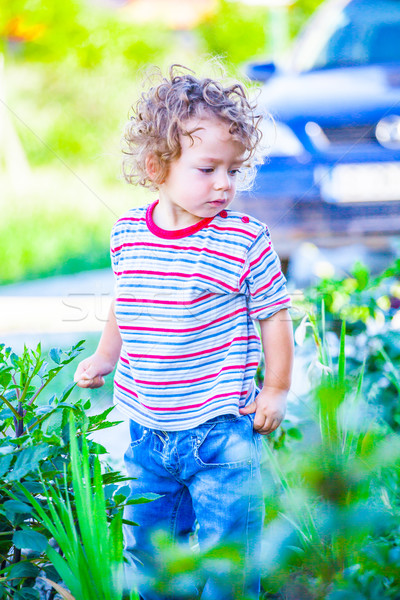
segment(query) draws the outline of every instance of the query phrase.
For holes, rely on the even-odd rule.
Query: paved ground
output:
[[[68,276],[46,278],[34,281],[4,286],[0,287],[0,342],[12,347],[17,353],[21,352],[25,344],[30,347],[35,347],[40,341],[43,348],[57,347],[66,348],[83,339],[98,334],[102,331],[113,291],[114,281],[111,269],[79,273]],[[129,441],[128,421],[120,412],[113,411],[111,420],[123,420],[122,424],[114,428],[102,430],[94,439],[103,444],[110,453],[112,462],[122,468],[122,460]],[[82,390],[82,397],[89,396],[92,392]],[[106,401],[110,402],[109,394]],[[106,399],[101,398],[102,403]]]
[[[69,344],[69,340],[79,339],[83,332],[100,332],[104,325],[113,291],[114,281],[111,269],[92,271],[67,276],[47,278],[24,283],[7,285],[0,288],[0,332],[1,340],[19,349],[23,343],[32,344],[46,337],[51,345],[53,338]]]

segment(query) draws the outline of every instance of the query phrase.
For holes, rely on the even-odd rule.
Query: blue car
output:
[[[254,186],[251,191],[238,196],[232,208],[247,212],[268,223],[277,249],[283,259],[288,259],[304,240],[310,241],[321,247],[335,247],[361,242],[378,248],[389,246],[400,232],[400,0],[332,0],[323,4],[298,38],[286,64],[281,66],[270,63],[250,64],[247,70],[251,78],[264,81],[258,105],[267,116],[263,121],[265,162],[259,169]]]

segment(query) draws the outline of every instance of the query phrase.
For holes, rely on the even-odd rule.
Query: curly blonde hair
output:
[[[170,66],[168,78],[163,76],[157,71],[159,82],[143,93],[132,109],[132,115],[125,127],[123,137],[124,147],[123,175],[128,182],[141,185],[154,190],[163,182],[168,173],[169,165],[181,155],[181,135],[188,135],[193,143],[192,132],[184,128],[187,121],[195,117],[213,116],[229,124],[229,130],[234,140],[241,142],[245,149],[244,168],[238,187],[242,189],[249,187],[255,164],[259,161],[256,151],[262,135],[258,127],[261,117],[255,113],[256,107],[250,100],[244,87],[238,82],[225,86],[222,82],[208,78],[198,79],[189,68],[177,64]],[[150,180],[146,168],[146,157],[151,154],[157,163],[157,176]]]

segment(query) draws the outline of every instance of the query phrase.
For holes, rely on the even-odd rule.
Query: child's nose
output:
[[[228,173],[224,172],[218,172],[220,173],[216,173],[215,186],[216,190],[226,190],[230,189],[231,185],[231,181]]]

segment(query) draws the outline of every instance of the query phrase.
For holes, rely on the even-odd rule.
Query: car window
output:
[[[299,40],[298,44],[294,49],[294,69],[304,71],[318,69],[386,63],[400,63],[400,0],[354,0],[348,3],[339,1],[327,4],[316,16]]]

